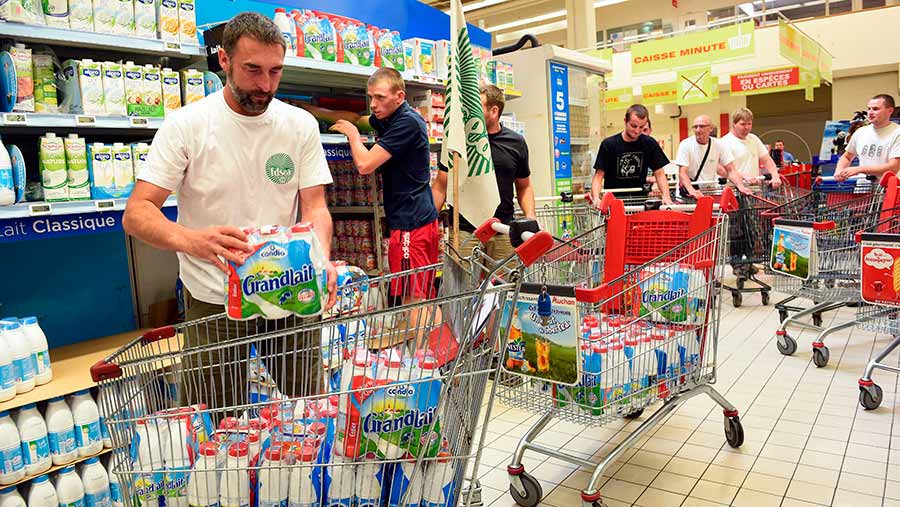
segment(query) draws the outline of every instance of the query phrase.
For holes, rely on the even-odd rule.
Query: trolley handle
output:
[[[474,234],[484,245],[498,233],[508,235],[511,243],[515,248],[515,252],[525,266],[530,266],[550,250],[554,244],[554,239],[549,232],[541,230],[537,222],[533,219],[522,219],[514,220],[508,225],[503,224],[500,220],[494,217],[488,220],[475,230]]]
[[[823,222],[811,221],[795,220],[776,216],[773,220],[773,224],[798,227],[810,227],[817,231],[824,231],[833,230],[836,226],[836,221],[821,221]]]

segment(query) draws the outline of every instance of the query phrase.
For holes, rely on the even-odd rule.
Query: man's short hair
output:
[[[886,108],[895,108],[895,103],[894,99],[891,95],[887,94],[878,94],[873,96],[871,100],[882,99],[883,103]]]
[[[391,91],[395,92],[406,91],[405,82],[401,74],[397,70],[390,68],[379,68],[368,79],[367,85],[371,86],[380,81],[386,81],[390,86]]]
[[[741,107],[734,111],[731,116],[731,120],[733,125],[741,121],[753,121],[753,112],[745,107]]]
[[[781,139],[776,139],[775,142],[775,144],[780,143],[784,144],[783,143],[785,142]]]
[[[279,45],[286,50],[286,43],[280,30],[273,20],[256,12],[244,12],[235,16],[226,24],[223,35],[222,46],[227,55],[232,56],[240,39],[245,36],[249,37],[263,44]]]
[[[485,96],[485,102],[488,108],[494,107],[494,106],[498,107],[499,114],[503,113],[505,106],[505,96],[503,91],[495,85],[488,84],[480,87],[480,94]]]
[[[641,104],[632,104],[626,111],[624,119],[625,122],[628,122],[631,116],[633,115],[640,119],[644,119],[649,121],[649,112],[645,106]]]

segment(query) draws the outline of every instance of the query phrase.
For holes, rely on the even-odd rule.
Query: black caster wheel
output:
[[[724,424],[726,439],[730,447],[737,448],[743,444],[744,440],[744,432],[740,420],[738,416],[724,418]]]
[[[823,323],[823,319],[821,314],[817,313],[812,315],[812,322],[815,326],[820,327],[821,327]]]
[[[740,292],[734,291],[735,292],[732,292],[733,301],[733,305],[736,309],[742,305],[742,296]]]
[[[623,416],[627,419],[633,420],[638,418],[642,415],[644,411],[643,409],[640,409]]]
[[[873,410],[879,407],[883,399],[883,391],[881,387],[876,384],[872,384],[870,387],[859,386],[860,391],[859,398],[860,405],[866,410]]]
[[[777,347],[780,353],[784,355],[791,356],[796,352],[797,348],[797,344],[796,340],[789,335],[785,334],[776,341]]]
[[[511,484],[509,490],[511,495],[516,503],[523,507],[535,507],[540,503],[543,494],[541,485],[534,477],[524,472],[518,475],[525,490],[525,494],[521,495],[519,491]]]
[[[779,310],[779,321],[783,323],[789,316],[787,311],[785,310]]]
[[[736,281],[736,286],[738,290],[742,290],[744,289],[746,280],[741,276],[739,276]]]
[[[768,306],[770,303],[770,296],[768,292],[762,292],[761,295],[761,301],[763,306]]]
[[[820,368],[827,366],[830,358],[830,350],[825,346],[813,348],[813,361],[816,366]]]

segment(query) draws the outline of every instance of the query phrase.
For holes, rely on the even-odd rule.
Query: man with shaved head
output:
[[[679,178],[681,195],[696,198],[704,196],[696,182],[711,182],[716,180],[718,176],[718,169],[721,165],[725,169],[727,178],[734,183],[739,191],[746,194],[751,193],[744,185],[741,176],[734,167],[734,159],[728,147],[721,141],[711,137],[712,125],[710,117],[706,115],[701,115],[695,118],[692,125],[694,136],[687,138],[680,143],[675,161],[679,168]]]

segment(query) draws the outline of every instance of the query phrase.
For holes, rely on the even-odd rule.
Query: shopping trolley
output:
[[[477,479],[463,491],[463,476],[468,462],[472,459],[475,479],[483,436],[476,433],[498,330],[509,326],[492,310],[518,297],[520,276],[496,277],[494,268],[477,252],[470,258],[384,276],[340,287],[335,319],[304,319],[232,321],[221,315],[146,332],[90,369],[99,386],[102,412],[117,450],[112,469],[119,478],[126,501],[137,507],[157,506],[163,498],[167,505],[272,505],[289,503],[335,505],[419,505],[421,500],[441,505],[478,505]],[[546,232],[522,232],[517,250],[520,271],[547,250],[553,241]],[[404,304],[387,307],[389,290],[403,289]],[[433,291],[437,271],[443,271],[440,289]],[[488,223],[487,230],[510,230],[506,226]]]
[[[627,207],[618,199],[604,199],[600,209],[608,216],[601,226],[549,251],[543,258],[528,268],[523,282],[574,298],[581,327],[578,332],[576,363],[581,364],[579,381],[574,387],[542,379],[520,371],[533,355],[530,349],[504,366],[506,374],[519,376],[519,382],[496,382],[497,396],[503,404],[542,415],[519,442],[508,467],[511,497],[521,506],[535,507],[544,495],[539,481],[525,470],[522,460],[527,449],[594,470],[581,495],[584,507],[602,506],[599,484],[600,476],[635,442],[687,400],[698,394],[706,394],[723,408],[726,440],[733,448],[742,445],[744,436],[737,409],[710,386],[716,379],[716,351],[719,317],[718,283],[722,275],[728,224],[728,214],[714,212],[713,198],[705,197],[695,206],[674,207],[691,213],[669,210],[644,211],[642,207]],[[663,404],[600,463],[535,441],[554,418],[589,426],[599,426],[636,413],[660,400]],[[559,268],[562,263],[585,263],[582,269]],[[522,348],[511,342],[507,350],[509,359]],[[588,273],[587,277],[572,278],[572,274]],[[507,333],[509,341],[519,333]]]
[[[774,227],[785,226],[807,230],[816,255],[809,258],[809,270],[806,279],[786,275],[773,269],[770,261],[767,268],[775,274],[774,281],[775,290],[797,297],[812,300],[814,305],[784,319],[776,333],[778,350],[785,355],[793,355],[797,349],[797,341],[786,332],[789,325],[798,325],[819,331],[813,343],[813,362],[818,367],[827,366],[831,353],[823,341],[828,335],[858,324],[855,319],[822,329],[817,321],[811,326],[798,320],[803,317],[833,310],[851,304],[861,304],[859,246],[856,239],[856,234],[876,225],[889,210],[898,206],[898,179],[889,172],[882,179],[878,186],[863,178],[840,183],[824,178],[817,181],[812,208],[795,214],[778,212],[778,217],[773,219]],[[773,260],[779,251],[786,252],[782,239],[773,237],[772,244]],[[836,191],[831,190],[828,185],[834,185]]]

